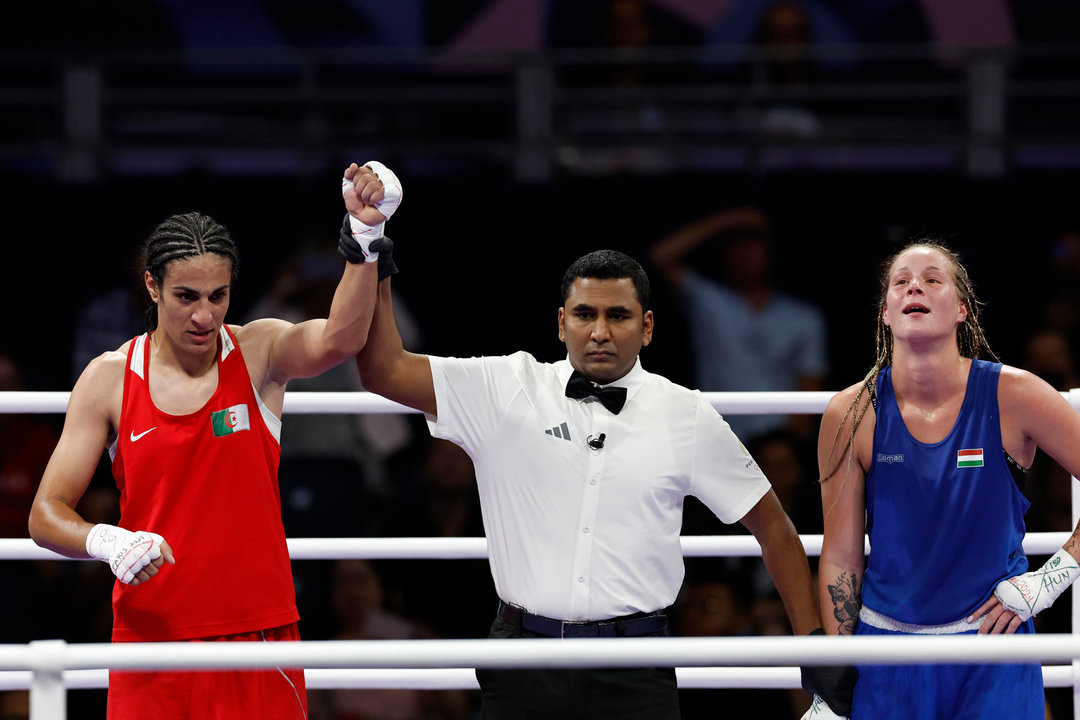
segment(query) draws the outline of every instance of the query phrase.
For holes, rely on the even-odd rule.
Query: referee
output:
[[[666,610],[675,600],[685,576],[680,538],[684,497],[695,495],[725,523],[741,522],[761,544],[764,562],[783,600],[796,635],[820,631],[806,555],[795,530],[762,472],[719,414],[701,395],[645,370],[637,356],[653,337],[649,281],[639,263],[617,251],[601,250],[580,257],[567,271],[562,281],[557,330],[568,351],[566,359],[546,364],[521,351],[507,356],[457,359],[405,352],[394,323],[389,276],[379,283],[377,306],[368,341],[356,360],[366,389],[425,413],[431,435],[461,445],[474,461],[494,583],[500,599],[489,637],[589,638],[667,636]],[[678,720],[679,714],[675,669],[663,668],[477,670],[485,720],[551,719]],[[804,668],[804,686],[847,715],[853,682],[850,668]]]

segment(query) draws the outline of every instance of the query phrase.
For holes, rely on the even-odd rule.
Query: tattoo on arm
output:
[[[833,617],[838,621],[838,630],[840,634],[853,635],[858,621],[858,613],[861,606],[860,590],[858,586],[859,578],[853,573],[841,573],[833,584],[828,585],[833,605]]]

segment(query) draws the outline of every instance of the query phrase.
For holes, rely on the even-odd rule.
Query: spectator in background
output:
[[[1080,387],[1080,381],[1076,368],[1070,339],[1064,329],[1045,327],[1029,334],[1025,342],[1023,368],[1039,376],[1060,392]]]
[[[820,500],[820,489],[816,481],[816,469],[814,464],[805,457],[798,440],[790,430],[782,427],[758,436],[748,444],[748,449],[770,481],[782,505],[800,534],[819,534],[824,530]]]
[[[1068,532],[1073,528],[1072,509],[1072,496],[1075,481],[1067,471],[1039,448],[1028,472],[1024,492],[1032,504],[1025,518],[1027,532]],[[1061,329],[1043,328],[1030,333],[1024,344],[1023,368],[1037,375],[1061,392],[1080,386],[1073,354],[1066,333]],[[1072,631],[1072,609],[1069,603],[1060,602],[1053,605],[1032,619],[1037,633],[1068,633]],[[1048,708],[1047,719],[1072,716],[1073,694],[1066,688],[1046,687],[1045,692]]]
[[[1080,333],[1080,230],[1069,229],[1059,232],[1052,245],[1048,272],[1042,275],[1043,288],[1046,293],[1044,318],[1047,325],[1066,332],[1071,342],[1076,342]]]
[[[562,80],[574,86],[637,87],[663,81],[686,79],[686,72],[697,72],[687,64],[650,62],[649,56],[635,52],[659,48],[683,48],[700,46],[704,38],[702,29],[683,14],[666,8],[661,4],[646,0],[553,0],[548,11],[546,43],[551,48],[601,48],[614,50],[615,62],[604,64],[571,64],[560,69]]]
[[[30,695],[29,690],[8,690],[6,691],[0,691],[0,717],[4,720],[30,720]]]
[[[128,261],[124,280],[94,296],[78,309],[73,331],[70,372],[73,385],[89,362],[102,353],[114,350],[146,328],[146,309],[148,305],[142,285],[130,278],[138,274],[140,247],[132,247],[128,253]]]
[[[285,413],[282,418],[282,453],[279,472],[283,517],[287,534],[294,537],[342,537],[367,535],[373,513],[371,504],[385,502],[386,485],[380,453],[370,441],[364,426],[366,415],[341,413]],[[329,305],[340,277],[340,255],[325,239],[311,235],[282,264],[269,289],[248,312],[245,322],[274,317],[297,323],[321,316]],[[293,379],[289,384],[289,392],[355,392],[363,389],[354,363],[344,363],[314,377]],[[395,436],[399,414],[385,417],[388,436]]]
[[[653,41],[655,33],[654,21],[650,16],[647,0],[612,0],[608,5],[604,25],[604,37],[610,48],[627,49],[648,48]],[[648,63],[617,64],[611,68],[611,83],[617,87],[638,86],[646,79],[650,67]]]
[[[820,489],[793,434],[785,428],[779,428],[757,437],[747,445],[747,450],[772,484],[773,489],[796,529],[802,535],[823,533]],[[761,557],[727,557],[714,559],[715,566],[724,568],[724,575],[750,595],[743,598],[747,606],[746,611],[751,634],[791,634],[785,611]],[[700,503],[687,498],[684,511],[683,535],[720,535],[745,534],[743,527],[722,524]],[[818,557],[808,557],[811,570],[816,571]]]
[[[39,482],[59,437],[55,428],[41,416],[0,412],[0,537],[15,538],[29,538],[27,523],[30,509]],[[22,371],[13,355],[0,352],[0,392],[25,391]]]
[[[774,590],[754,597],[749,611],[750,623],[750,634],[756,636],[787,636],[792,635],[791,625],[781,598]],[[803,717],[802,713],[810,704],[810,698],[802,688],[790,688],[785,690],[765,691],[768,695],[768,700],[762,700],[762,704],[769,702],[775,703],[776,709],[768,717],[797,719]],[[813,574],[816,582],[816,573]]]
[[[1072,496],[1075,481],[1069,473],[1039,448],[1028,472],[1024,493],[1032,503],[1025,519],[1028,532],[1068,532],[1073,528],[1072,509]],[[1023,368],[1039,376],[1060,392],[1080,387],[1069,337],[1064,329],[1048,327],[1036,330],[1027,337],[1024,345]],[[1072,609],[1069,603],[1056,603],[1032,619],[1038,633],[1068,633],[1072,631]],[[1073,698],[1069,689],[1046,687],[1045,691],[1047,706],[1047,719],[1068,717],[1072,714]],[[1063,304],[1055,309],[1055,314],[1066,309]]]
[[[405,416],[399,414],[285,413],[281,417],[281,457],[278,475],[284,528],[288,537],[359,537],[373,535],[372,525],[387,508],[395,489],[386,482],[385,457],[407,445],[412,431]],[[322,316],[330,305],[341,273],[341,257],[322,231],[309,233],[279,267],[266,293],[248,310],[245,323],[269,317],[298,323]],[[316,611],[327,591],[328,562],[320,560],[292,562],[293,578],[304,631],[321,635],[326,617]],[[295,378],[289,382],[288,392],[355,392],[363,390],[355,363],[343,363],[311,378]],[[407,336],[412,344],[419,336],[406,308],[402,308]]]
[[[804,9],[796,2],[776,2],[763,13],[757,28],[756,46],[766,54],[760,65],[756,65],[755,83],[764,83],[772,93],[804,89],[816,80],[817,70],[811,51],[813,39],[810,17]],[[753,127],[771,137],[784,137],[809,139],[821,134],[821,121],[817,114],[803,103],[793,101],[788,97],[772,97],[761,109]]]
[[[744,589],[738,586],[739,580],[727,573],[720,558],[687,559],[687,575],[674,616],[674,635],[685,637],[751,636],[765,634],[755,625],[754,608],[757,604]],[[722,715],[733,717],[759,717],[774,720],[794,720],[810,705],[810,699],[802,690],[797,691],[798,704],[794,704],[784,690],[764,689],[697,689],[679,690],[681,720],[712,720],[718,716],[718,708],[723,708]],[[787,635],[791,634],[790,625],[784,625]],[[780,615],[786,614],[780,603]]]
[[[650,252],[651,262],[683,298],[694,358],[695,384],[701,391],[820,391],[827,371],[825,318],[819,307],[790,296],[774,285],[771,276],[771,244],[768,219],[760,209],[747,207],[724,210],[690,223],[655,243]],[[745,443],[767,432],[786,425],[799,439],[805,439],[817,419],[809,415],[790,416],[758,414],[725,416],[726,421]]]
[[[1067,532],[1073,529],[1071,494],[1074,482],[1068,471],[1038,448],[1028,474],[1025,491],[1032,504],[1027,516],[1028,529],[1033,532]],[[1022,367],[1038,376],[1061,392],[1080,386],[1080,382],[1067,335],[1060,329],[1043,328],[1030,334],[1025,343],[1025,352]],[[1046,631],[1038,624],[1041,616],[1036,616],[1036,629]],[[1067,617],[1064,632],[1069,631]]]
[[[402,489],[402,502],[387,517],[376,533],[380,536],[413,537],[481,537],[485,535],[475,474],[471,458],[458,445],[443,439],[430,438],[417,442],[415,452],[422,457],[417,467],[404,474],[394,482]],[[391,606],[409,617],[414,617],[428,625],[441,638],[464,638],[483,636],[491,623],[491,614],[498,601],[487,562],[483,559],[419,560],[396,564],[387,572],[386,580],[396,597]],[[456,592],[446,593],[445,588],[456,587]]]
[[[28,538],[28,517],[39,482],[58,439],[58,432],[38,415],[0,413],[0,538]],[[39,563],[0,562],[0,588],[6,588],[0,594],[0,614],[7,618],[21,618],[21,622],[5,624],[2,642],[28,642],[35,639],[38,619],[34,591],[39,585]],[[22,371],[15,356],[0,352],[0,392],[25,391]],[[59,569],[41,562],[41,573]],[[17,593],[13,588],[25,588]]]
[[[561,127],[571,141],[559,159],[580,172],[660,174],[673,168],[681,137],[704,124],[715,122],[713,108],[702,111],[657,100],[655,91],[683,88],[692,93],[701,70],[696,60],[672,61],[670,54],[657,54],[664,48],[700,47],[703,38],[701,29],[684,17],[648,0],[554,0],[550,5],[547,40],[550,47],[595,48],[609,51],[600,62],[566,63],[556,67],[558,85],[578,89],[588,88],[600,93],[616,93],[620,101],[612,103],[569,104],[563,112]]]
[[[746,593],[737,590],[733,581],[712,558],[705,560],[688,561],[687,578],[682,591],[675,623],[677,635],[687,637],[732,636],[753,635],[750,613],[749,598]],[[710,572],[702,571],[702,567],[711,568]]]
[[[816,71],[809,52],[813,39],[810,18],[805,10],[796,2],[776,2],[767,8],[759,20],[755,42],[756,46],[772,52],[765,59],[763,64],[765,79],[772,84],[784,86],[796,86],[805,85],[813,81]]]
[[[774,491],[800,535],[823,533],[823,525],[820,488],[816,480],[816,472],[809,470],[797,440],[787,428],[779,428],[757,437],[747,445],[749,452],[772,483]],[[754,590],[755,607],[759,624],[757,634],[775,634],[767,632],[761,619],[762,605],[771,605],[776,622],[789,629],[787,617],[764,563],[760,557],[743,558]],[[816,571],[818,557],[808,557],[812,573]]]
[[[330,588],[330,600],[337,627],[332,639],[341,640],[433,639],[435,635],[420,622],[388,611],[384,604],[382,582],[372,563],[364,559],[342,559],[333,561]],[[463,720],[466,716],[465,692],[461,691],[429,691],[413,689],[332,689],[313,694],[311,720]]]
[[[0,561],[0,616],[19,619],[5,624],[0,643],[24,643],[43,638],[62,638],[70,642],[108,642],[111,629],[111,591],[114,578],[109,568],[101,564],[48,559],[28,562]],[[27,538],[29,512],[40,480],[59,437],[57,430],[43,415],[0,413],[0,538]],[[79,511],[92,522],[117,522],[115,489],[93,485],[81,499]],[[68,702],[68,717],[72,720],[103,717],[105,708],[103,691],[89,690],[72,695]],[[0,392],[26,391],[22,370],[14,355],[0,352]],[[6,720],[24,717],[23,708],[28,709],[28,694],[23,691],[0,692],[0,718]]]
[[[1049,234],[1049,243],[1043,252],[1035,254],[1031,266],[1021,268],[1025,271],[1019,277],[1021,284],[1016,291],[1028,300],[1024,304],[1013,304],[1001,310],[1004,326],[1056,332],[1066,339],[1069,350],[1080,346],[1080,228],[1065,226]],[[1013,353],[1034,359],[1033,351],[1045,360],[1045,352],[1051,347],[1033,348],[1028,346],[1033,342],[1055,343],[1042,334],[1038,341],[1034,333],[1010,335],[1007,340]],[[1054,384],[1052,378],[1043,378]]]

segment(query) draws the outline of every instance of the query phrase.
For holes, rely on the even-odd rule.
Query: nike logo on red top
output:
[[[131,442],[135,442],[147,434],[151,432],[157,428],[155,426],[143,432],[136,435],[133,430],[132,432],[131,430],[130,439]]]

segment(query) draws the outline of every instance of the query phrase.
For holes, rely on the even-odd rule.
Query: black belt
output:
[[[529,613],[521,608],[500,601],[497,614],[500,619],[534,633],[554,638],[588,638],[642,636],[661,631],[667,627],[667,619],[663,612],[645,613],[599,621],[577,622],[557,620]]]

